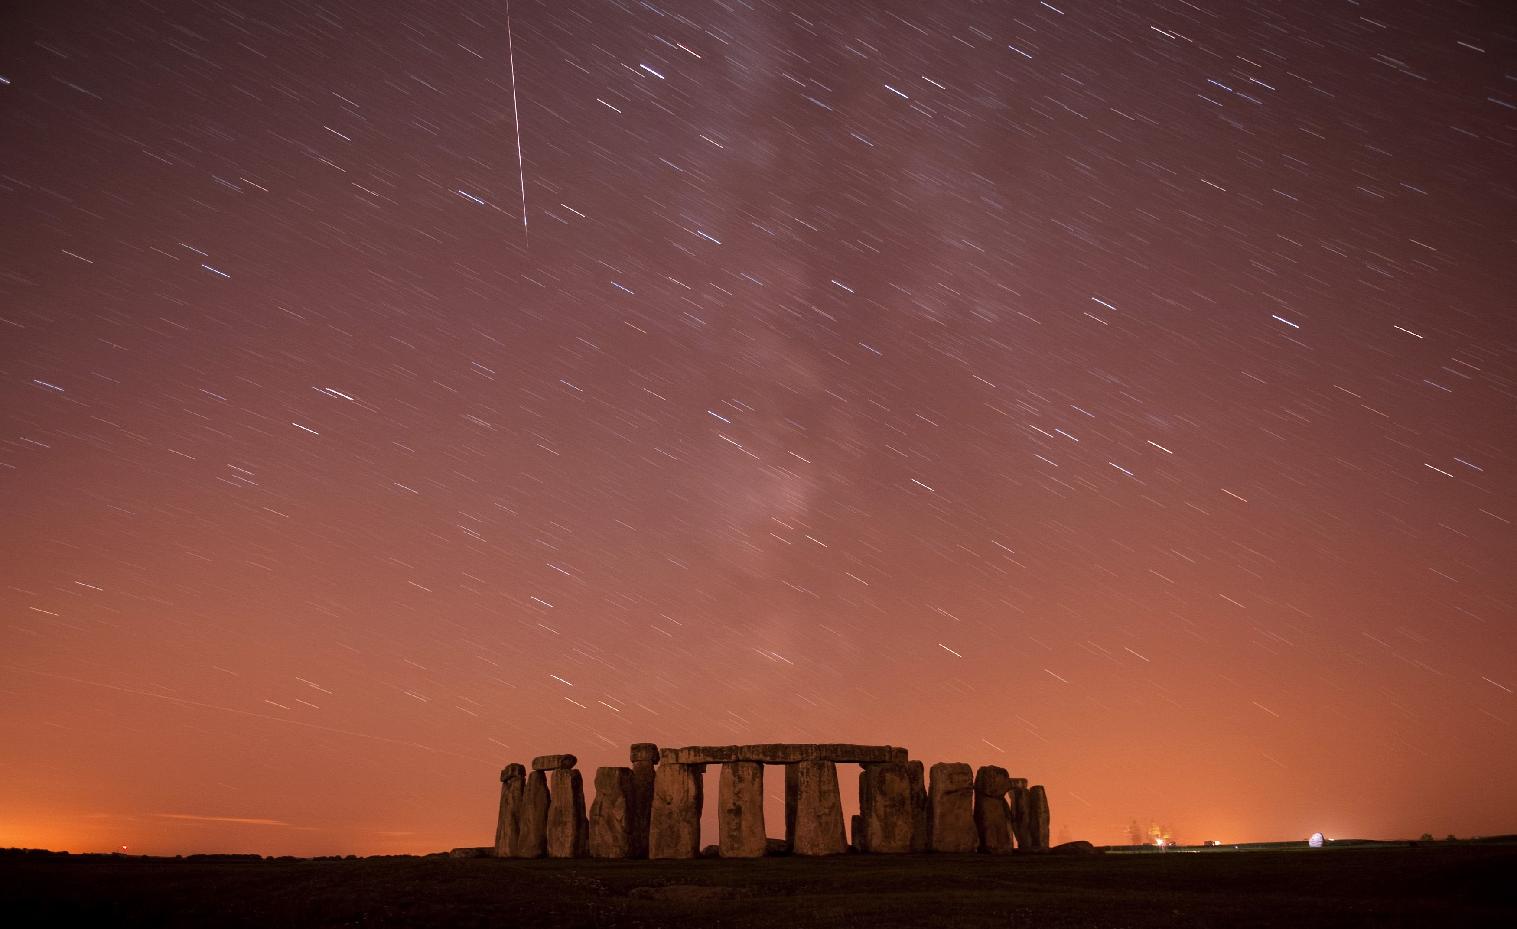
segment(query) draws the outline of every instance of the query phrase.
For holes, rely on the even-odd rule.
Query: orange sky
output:
[[[840,741],[902,745],[920,760],[996,764],[1049,789],[1054,838],[1123,842],[1131,820],[1163,822],[1183,841],[1517,833],[1517,536],[1517,326],[1514,322],[1511,30],[1476,9],[1385,2],[1370,25],[1354,7],[1205,11],[1146,2],[1055,10],[1047,4],[607,5],[576,0],[514,4],[516,114],[499,3],[267,9],[261,19],[177,1],[36,8],[0,34],[0,210],[0,846],[280,854],[424,852],[491,841],[500,766],[566,750],[593,767],[626,763],[629,744]]]

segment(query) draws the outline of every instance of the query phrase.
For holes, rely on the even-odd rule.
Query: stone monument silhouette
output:
[[[924,784],[923,762],[909,760],[906,748],[873,745],[776,743],[660,749],[650,742],[631,745],[631,767],[600,767],[594,776],[595,796],[587,817],[582,777],[574,754],[543,755],[532,760],[530,773],[521,763],[502,768],[494,856],[517,858],[560,857],[686,859],[700,856],[704,776],[707,765],[720,764],[717,851],[722,858],[763,857],[768,847],[763,805],[765,766],[784,766],[785,848],[797,856],[842,855],[850,846],[843,819],[837,764],[859,764],[859,812],[852,821],[852,848],[862,853],[897,854],[917,852],[1002,854],[1048,850],[1050,831],[1046,790],[995,765],[976,770],[963,763],[934,763]]]

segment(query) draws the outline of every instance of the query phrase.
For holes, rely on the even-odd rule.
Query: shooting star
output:
[[[521,138],[515,74],[514,69],[514,47],[512,36],[509,0],[505,4],[508,41],[508,59],[510,71],[513,111],[513,120],[515,129],[522,208],[522,219],[524,238],[524,246],[529,247],[528,221],[525,191],[523,152]]]

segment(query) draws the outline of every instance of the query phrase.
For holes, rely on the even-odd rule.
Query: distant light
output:
[[[1314,832],[1309,839],[1309,847],[1314,848],[1321,848],[1324,844],[1324,835],[1320,832]]]

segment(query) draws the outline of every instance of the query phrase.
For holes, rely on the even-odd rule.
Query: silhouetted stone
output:
[[[571,769],[559,769],[551,771],[549,788],[550,800],[547,822],[547,855],[554,858],[571,858],[584,857],[587,853],[588,828],[581,772]]]
[[[630,808],[633,785],[633,771],[627,767],[599,767],[596,772],[595,795],[590,814],[588,848],[590,856],[598,858],[622,859],[630,856],[632,823]]]
[[[768,838],[766,841],[766,847],[765,852],[766,856],[786,856],[790,854],[790,843],[784,839],[774,838]]]
[[[517,857],[515,850],[518,842],[519,823],[521,818],[525,773],[525,769],[521,764],[513,763],[502,769],[500,776],[502,786],[495,834],[494,853],[495,857]]]
[[[720,849],[719,845],[708,845],[701,848],[699,857],[704,858],[717,858],[721,857]]]
[[[796,802],[792,850],[795,855],[813,856],[842,854],[847,846],[835,763],[828,761],[802,761],[789,766],[795,769],[795,794]]]
[[[629,804],[630,837],[629,858],[647,858],[655,769],[659,753],[658,747],[652,743],[635,743],[631,748],[633,786]]]
[[[703,765],[662,763],[656,769],[650,821],[649,856],[653,858],[695,858],[700,852],[700,821],[703,796]]]
[[[495,857],[493,847],[458,847],[451,849],[448,853],[448,857],[453,858],[486,858]]]
[[[1049,851],[1053,854],[1083,856],[1103,854],[1102,850],[1098,849],[1088,841],[1082,840],[1077,840],[1056,845]]]
[[[1011,789],[1012,781],[1004,767],[991,765],[981,766],[976,772],[974,785],[977,792],[990,796],[1003,796]]]
[[[1050,846],[1050,815],[1045,788],[1041,785],[1035,785],[1029,789],[1029,795],[1030,849],[1034,851],[1047,851]]]
[[[922,761],[907,761],[906,770],[909,785],[912,816],[911,843],[910,849],[912,853],[922,853],[930,850],[930,822],[928,798],[924,778],[924,767]]]
[[[863,816],[859,814],[853,814],[850,818],[850,826],[848,850],[853,851],[862,851],[862,844],[864,840],[864,829]]]
[[[764,855],[766,840],[764,817],[763,764],[738,761],[722,764],[719,784],[718,825],[720,855],[725,858],[758,857]]]
[[[911,851],[914,825],[909,765],[897,763],[864,764],[859,781],[860,813],[853,839],[860,851],[871,853],[905,853]]]
[[[518,840],[515,857],[530,858],[542,858],[546,853],[547,820],[549,805],[549,794],[546,774],[539,770],[534,770],[527,775],[524,787],[521,814],[518,824]]]
[[[574,768],[577,763],[577,757],[572,754],[554,754],[535,757],[532,761],[531,766],[534,771],[547,771]]]
[[[658,764],[719,764],[739,760],[739,748],[736,744],[724,746],[693,746],[678,748],[662,748],[659,753]]]
[[[1008,797],[1011,819],[1011,826],[1017,850],[1022,851],[1030,850],[1031,844],[1031,825],[1029,815],[1029,793],[1025,779],[1013,779],[1013,784]]]
[[[1013,851],[1012,836],[1010,825],[1010,812],[1005,795],[1010,786],[1010,779],[1005,769],[997,766],[983,766],[976,772],[974,798],[974,818],[980,851],[989,854],[1008,854]]]
[[[797,807],[798,773],[793,765],[784,765],[785,785],[784,799],[785,821],[785,843],[793,850]]]
[[[835,763],[868,763],[903,762],[907,760],[907,750],[903,748],[836,743],[800,744],[778,743],[718,746],[693,746],[660,750],[659,763],[704,764],[749,761],[771,764],[790,764],[805,761],[829,761]]]
[[[973,816],[973,772],[969,764],[940,762],[931,767],[929,777],[929,822],[931,851],[942,853],[971,853],[977,851],[978,839]]]

